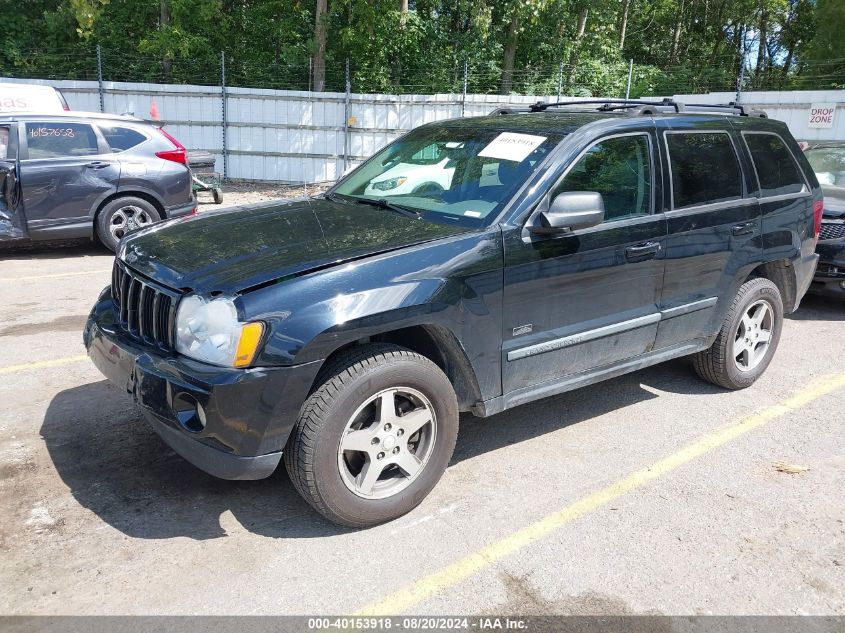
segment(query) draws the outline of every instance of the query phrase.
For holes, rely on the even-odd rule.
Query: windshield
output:
[[[818,180],[826,194],[838,197],[845,197],[845,147],[819,147],[806,150],[805,155],[816,175]]]
[[[420,213],[427,219],[479,227],[493,219],[530,175],[536,166],[561,140],[561,135],[537,135],[481,128],[476,129],[439,126],[417,128],[387,147],[351,174],[333,189],[332,193],[356,199],[384,200],[392,204]]]

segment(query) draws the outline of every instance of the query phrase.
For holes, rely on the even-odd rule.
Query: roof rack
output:
[[[675,113],[685,112],[689,108],[708,110],[712,109],[724,111],[742,116],[767,117],[765,112],[754,110],[733,102],[726,104],[687,104],[667,98],[658,101],[619,99],[579,100],[560,101],[547,103],[541,101],[526,107],[518,108],[505,107],[494,110],[490,115],[498,115],[522,113],[534,113],[543,112],[550,108],[575,107],[587,105],[591,106],[598,105],[598,107],[589,109],[601,112],[608,112],[623,110],[630,116],[656,115],[671,111]]]

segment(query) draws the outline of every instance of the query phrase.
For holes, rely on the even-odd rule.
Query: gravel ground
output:
[[[302,186],[284,185],[268,183],[257,183],[239,181],[226,183],[223,187],[223,201],[220,207],[236,206],[267,201],[282,198],[287,199],[313,195],[326,190],[329,185],[324,183]],[[198,198],[201,209],[215,207],[210,193],[200,192]]]
[[[110,278],[111,256],[93,245],[58,247],[0,253],[0,614],[346,614],[383,599],[401,611],[424,614],[845,614],[845,435],[843,431],[843,387],[794,403],[790,396],[811,393],[819,380],[845,376],[845,305],[810,297],[785,324],[779,351],[765,375],[749,390],[729,393],[699,381],[684,358],[484,419],[463,416],[456,453],[442,481],[416,511],[390,524],[358,532],[327,524],[297,496],[283,469],[262,482],[230,482],[213,479],[186,463],[160,441],[125,394],[107,382],[84,356],[80,335],[91,304]],[[635,486],[603,504],[576,504],[636,472],[660,472],[660,461],[707,434],[745,419],[763,424]],[[574,504],[585,511],[528,542],[513,533],[540,524]],[[278,188],[225,189],[226,202],[273,197]],[[468,556],[479,565],[463,576],[450,565]],[[406,603],[389,596],[410,584],[414,599]],[[477,551],[502,542],[512,549],[496,549],[479,559]]]

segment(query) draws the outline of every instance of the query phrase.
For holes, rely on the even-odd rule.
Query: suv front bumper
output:
[[[845,298],[845,239],[818,242],[816,250],[820,257],[820,261],[817,267],[809,292],[818,295],[839,298]]]
[[[320,366],[320,361],[287,367],[233,369],[213,366],[146,346],[128,335],[115,323],[110,294],[106,289],[92,311],[85,328],[83,338],[89,356],[97,367],[112,383],[132,396],[142,408],[146,418],[153,428],[172,449],[197,467],[215,476],[226,479],[258,479],[269,476],[279,464],[285,444]]]

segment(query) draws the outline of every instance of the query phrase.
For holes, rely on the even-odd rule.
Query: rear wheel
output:
[[[769,365],[779,342],[783,321],[783,306],[780,293],[775,283],[763,278],[755,278],[741,286],[718,335],[711,347],[694,356],[694,366],[698,374],[707,381],[729,389],[742,389],[754,383]]]
[[[110,250],[115,251],[120,240],[127,232],[148,226],[162,219],[158,210],[149,202],[141,198],[128,196],[114,199],[104,206],[97,217],[97,234],[101,242]]]
[[[354,527],[366,527],[394,519],[410,511],[422,501],[442,476],[454,449],[458,426],[458,409],[455,395],[447,376],[427,358],[398,346],[372,345],[357,349],[337,359],[323,374],[323,382],[306,402],[284,452],[286,468],[297,490],[323,516],[335,522]]]

